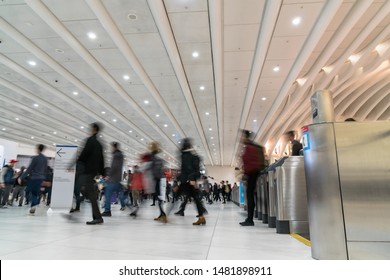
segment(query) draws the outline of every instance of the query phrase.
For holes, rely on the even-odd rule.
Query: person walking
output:
[[[186,193],[188,197],[192,197],[195,201],[198,213],[198,220],[192,224],[194,225],[205,225],[206,221],[204,217],[205,210],[201,203],[200,198],[198,194],[196,181],[200,178],[200,159],[193,148],[191,139],[186,138],[182,140],[181,155],[181,171],[179,180],[180,182],[180,188]]]
[[[47,159],[42,153],[46,147],[42,144],[39,144],[36,146],[38,155],[32,158],[31,162],[25,173],[22,174],[21,180],[22,180],[29,176],[27,185],[31,191],[31,203],[30,214],[35,214],[36,208],[40,203],[40,191],[42,183],[46,179],[47,165]]]
[[[20,171],[17,173],[15,181],[15,186],[12,195],[12,199],[10,200],[10,204],[13,205],[13,201],[14,201],[17,199],[19,199],[19,203],[18,205],[19,207],[23,206],[23,202],[25,195],[25,191],[27,184],[27,180],[21,180],[21,177],[26,170],[26,166],[22,166]]]
[[[104,179],[108,182],[104,192],[105,197],[104,210],[101,216],[111,216],[111,197],[114,192],[118,193],[121,205],[121,210],[125,208],[125,205],[121,181],[122,177],[122,173],[124,157],[122,152],[120,151],[118,142],[111,142],[112,152],[112,161],[110,170],[108,176]]]
[[[90,130],[91,136],[87,138],[85,143],[84,148],[78,158],[77,163],[79,167],[80,171],[79,178],[79,183],[85,195],[90,201],[92,209],[92,214],[93,220],[85,223],[88,225],[92,225],[101,224],[104,222],[101,214],[99,208],[97,200],[98,198],[98,190],[94,180],[95,176],[104,174],[104,163],[103,148],[101,144],[98,140],[98,134],[100,130],[100,125],[97,123],[91,123]]]

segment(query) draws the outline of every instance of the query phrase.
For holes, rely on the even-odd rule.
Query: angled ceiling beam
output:
[[[148,0],[147,2],[150,8],[152,14],[169,57],[175,72],[185,98],[189,109],[191,113],[192,117],[205,150],[211,164],[212,165],[214,164],[207,141],[205,135],[204,131],[195,103],[184,69],[174,36],[163,1],[159,0]]]
[[[80,43],[56,17],[52,13],[41,1],[26,0],[26,2],[33,11],[44,21],[77,53],[83,58],[85,62],[109,84],[123,99],[127,101],[142,118],[165,139],[176,147],[176,143],[169,137],[162,130],[146,113],[127,93],[113,78],[96,59],[92,56],[88,50],[83,47]],[[37,48],[39,51],[30,47],[29,50],[40,59],[69,81],[104,107],[113,112],[125,123],[131,123],[134,128],[146,139],[152,140],[141,128],[137,126],[129,119],[122,114],[115,108],[99,96],[77,78],[46,54]]]
[[[159,105],[168,118],[182,137],[186,137],[186,134],[168,107],[165,101],[161,96],[158,90],[148,75],[119,29],[115,23],[112,19],[107,10],[103,4],[100,0],[85,0],[98,19],[107,33],[116,45],[122,54],[126,59],[143,83],[148,90]],[[124,92],[124,94],[128,94]]]
[[[262,134],[265,130],[271,117],[288,93],[291,86],[297,77],[297,76],[325,31],[341,4],[341,1],[327,1],[320,17],[317,21],[305,43],[280,91],[258,132],[257,138],[261,138],[264,142],[266,140],[262,138]],[[312,84],[317,77],[316,73],[319,73],[326,62],[360,18],[366,12],[367,8],[371,5],[372,1],[357,1],[344,20],[339,29],[337,29],[324,50],[310,69],[308,73],[310,73],[305,83],[299,90],[301,92],[305,92]],[[302,103],[302,98],[297,98],[292,100],[287,109],[277,118],[277,122],[288,122],[288,119],[293,112],[296,112],[296,108],[301,108],[298,105]],[[285,132],[283,131],[277,131],[275,136],[276,138]]]
[[[216,98],[217,116],[217,122],[219,133],[219,142],[220,150],[221,165],[224,165],[224,110],[223,97],[224,75],[224,71],[223,56],[224,52],[223,45],[223,5],[222,0],[213,0],[208,2],[210,21],[211,40],[212,52],[213,63],[214,77],[214,81]]]
[[[387,79],[387,84],[376,92],[377,93],[370,98],[372,99],[367,100],[359,106],[358,104],[356,112],[352,114],[355,115],[360,119],[367,119],[368,115],[380,104],[390,106],[390,102],[385,102],[386,98],[390,97],[390,85],[388,80]],[[366,98],[366,96],[363,97]]]
[[[245,128],[245,127],[257,88],[258,83],[260,79],[266,57],[268,50],[277,21],[282,4],[282,0],[267,0],[265,6],[260,26],[256,45],[256,49],[253,61],[247,89],[245,97],[239,124],[239,128]],[[234,162],[236,161],[237,152],[240,145],[240,132],[237,132],[235,145],[232,157],[231,166],[234,166]]]

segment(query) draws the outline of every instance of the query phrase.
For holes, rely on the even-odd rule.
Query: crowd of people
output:
[[[152,206],[158,205],[158,215],[154,220],[164,223],[168,222],[168,216],[177,200],[181,202],[178,210],[173,214],[184,217],[186,205],[190,202],[194,202],[197,210],[197,220],[192,225],[205,225],[207,212],[205,204],[219,203],[224,204],[231,201],[232,191],[237,185],[224,180],[218,183],[211,176],[201,176],[201,159],[194,149],[190,138],[182,139],[180,148],[181,166],[177,176],[173,178],[169,171],[164,168],[164,162],[159,156],[161,149],[158,142],[151,142],[148,146],[148,151],[141,156],[137,165],[133,166],[131,170],[123,173],[124,157],[118,142],[111,142],[112,161],[110,167],[104,168],[103,147],[98,138],[100,127],[99,123],[93,123],[90,128],[91,135],[86,139],[85,144],[76,161],[68,169],[75,169],[74,202],[69,215],[79,212],[82,201],[89,200],[92,210],[92,220],[85,223],[90,226],[104,223],[103,218],[112,216],[111,205],[120,203],[121,211],[130,210],[129,216],[136,218],[140,210],[146,206],[145,202],[149,198],[153,201]],[[53,171],[48,165],[47,159],[42,153],[46,146],[39,144],[37,148],[37,156],[33,157],[28,168],[23,167],[17,172],[13,169],[17,160],[11,160],[2,170],[0,178],[0,207],[5,208],[16,203],[21,206],[30,204],[29,214],[34,215],[38,205],[43,201],[48,207],[51,202],[51,193],[53,177]],[[257,145],[250,140],[250,134],[244,131],[242,142],[246,147],[242,158],[245,177],[247,181],[248,218],[240,224],[244,226],[253,225],[253,218],[254,200],[253,193],[257,178],[262,167],[263,155],[258,158],[254,156],[257,152],[263,154],[262,147]]]

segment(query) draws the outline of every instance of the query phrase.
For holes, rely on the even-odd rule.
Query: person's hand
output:
[[[0,184],[0,188],[4,188],[5,186],[5,184]]]
[[[190,179],[189,184],[192,186],[196,186],[196,181],[191,181]]]

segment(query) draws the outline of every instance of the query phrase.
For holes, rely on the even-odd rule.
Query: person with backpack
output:
[[[200,168],[200,158],[195,152],[193,148],[191,139],[186,138],[182,140],[181,155],[181,171],[179,179],[180,183],[180,188],[182,192],[186,193],[188,197],[192,197],[195,201],[198,213],[198,220],[192,224],[195,225],[205,225],[206,221],[204,217],[204,214],[206,210],[203,206],[200,200],[198,187],[196,181],[201,177]]]
[[[8,164],[3,167],[0,178],[0,186],[1,190],[0,201],[0,208],[7,208],[10,192],[15,182],[15,172],[13,168],[14,168],[16,162],[19,162],[16,160],[10,160]]]
[[[257,182],[260,172],[265,166],[264,151],[263,147],[253,142],[252,137],[253,133],[247,130],[242,130],[241,142],[244,146],[244,151],[242,157],[243,169],[246,181],[247,208],[248,215],[246,220],[244,222],[240,222],[240,226],[254,226],[253,215],[254,217],[255,201],[255,197],[254,195]]]

